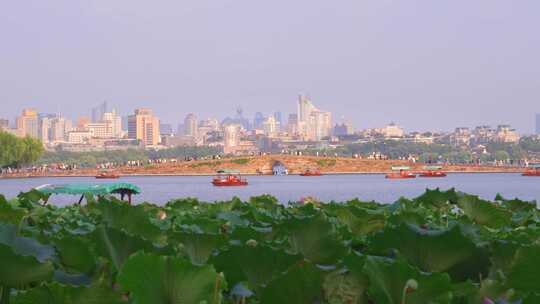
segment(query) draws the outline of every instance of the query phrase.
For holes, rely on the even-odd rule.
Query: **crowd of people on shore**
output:
[[[129,160],[125,162],[109,162],[97,164],[94,169],[103,170],[111,170],[125,167],[134,168],[149,166],[176,164],[182,162],[187,162],[203,160],[218,160],[225,159],[232,156],[225,156],[217,154],[203,157],[191,156],[187,156],[182,159],[174,158],[163,158],[140,160]],[[20,175],[29,174],[35,175],[71,172],[83,168],[74,164],[56,163],[50,164],[36,165],[22,168],[12,167],[0,167],[0,176]],[[454,163],[438,159],[425,161],[427,164],[452,165],[488,166],[501,167],[527,167],[536,161],[530,160],[514,160],[482,162],[478,160],[467,163]],[[281,155],[307,156],[326,157],[338,157],[338,153],[329,154],[325,152],[315,152],[310,154],[302,151],[290,151],[282,150]],[[384,160],[390,160],[390,156],[380,153],[372,153],[368,155],[362,156],[358,154],[352,154],[351,157],[355,159]],[[402,157],[395,159],[415,163],[419,161],[417,157],[411,155]],[[258,153],[252,153],[244,156],[265,156],[269,153],[260,152]]]
[[[32,174],[46,174],[64,172],[74,171],[78,169],[77,165],[68,164],[60,163],[56,163],[54,164],[49,164],[37,165],[26,167],[0,167],[0,175],[11,175]]]

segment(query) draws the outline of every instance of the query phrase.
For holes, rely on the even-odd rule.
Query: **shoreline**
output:
[[[195,177],[202,176],[209,177],[214,176],[217,174],[207,173],[138,173],[134,174],[119,174],[120,178],[125,177]],[[95,174],[46,174],[44,175],[11,176],[0,176],[0,180],[21,179],[48,178],[91,178],[95,177]],[[515,171],[501,170],[497,171],[477,170],[475,171],[443,171],[449,175],[462,174],[521,174],[521,171]],[[384,172],[323,172],[322,176],[353,175],[384,175],[390,173],[390,171]],[[298,173],[283,175],[262,174],[252,173],[242,173],[241,176],[301,176]],[[111,181],[115,179],[107,179]]]
[[[290,175],[297,175],[309,169],[316,169],[324,175],[352,175],[385,174],[391,172],[391,167],[408,166],[412,172],[420,172],[425,170],[424,167],[431,164],[411,162],[404,160],[381,160],[361,159],[338,157],[294,156],[290,155],[263,155],[265,156],[236,157],[224,159],[188,161],[164,163],[150,163],[139,166],[122,166],[109,169],[120,176],[215,176],[217,170],[228,169],[238,170],[244,176],[272,175],[274,166],[278,165],[287,169]],[[463,173],[522,173],[525,168],[519,167],[502,167],[487,165],[455,164],[442,165],[442,171],[450,174]],[[72,171],[30,172],[25,172],[0,175],[0,179],[49,177],[95,177],[100,170],[96,168],[79,168]]]

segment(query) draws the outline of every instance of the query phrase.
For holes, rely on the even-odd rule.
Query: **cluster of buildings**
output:
[[[461,127],[450,133],[415,132],[409,133],[395,123],[391,123],[384,127],[356,131],[348,121],[333,125],[331,113],[318,108],[307,95],[299,95],[297,102],[297,111],[285,117],[281,112],[277,111],[269,115],[257,112],[252,120],[245,118],[242,109],[238,108],[234,117],[228,117],[220,121],[214,118],[200,119],[193,113],[187,114],[177,128],[163,122],[148,108],[135,109],[132,114],[123,117],[105,102],[91,109],[91,117],[79,117],[75,122],[58,114],[45,114],[32,109],[24,109],[12,125],[7,119],[0,119],[0,129],[20,137],[28,136],[42,140],[46,148],[53,149],[60,147],[68,151],[87,151],[121,149],[140,147],[156,149],[171,147],[204,146],[219,147],[227,154],[241,154],[290,150],[330,148],[347,143],[362,143],[380,140],[394,140],[429,144],[436,143],[446,143],[456,146],[474,147],[491,142],[514,143],[519,141],[520,137],[516,130],[507,125],[500,125],[494,129],[488,126],[479,126],[473,129]],[[540,129],[540,116],[537,116],[538,124]]]

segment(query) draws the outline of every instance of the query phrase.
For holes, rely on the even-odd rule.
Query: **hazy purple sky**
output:
[[[79,113],[88,115],[92,106],[106,100],[125,114],[137,107],[151,107],[166,122],[177,124],[188,112],[196,112],[200,118],[232,115],[239,104],[250,118],[256,110],[268,113],[278,110],[288,113],[296,110],[296,95],[301,92],[308,93],[319,107],[333,112],[336,121],[343,116],[358,128],[375,127],[394,121],[409,130],[448,130],[457,126],[473,126],[479,124],[511,123],[522,132],[533,131],[533,114],[540,111],[540,0],[411,0],[403,1],[373,0],[369,1],[287,0],[260,1],[248,0],[182,0],[160,1],[125,0],[14,0],[0,2],[0,116],[12,119],[24,107],[34,107],[43,112],[58,112],[74,117]]]

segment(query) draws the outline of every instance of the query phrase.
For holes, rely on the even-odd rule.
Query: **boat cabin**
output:
[[[215,186],[244,186],[248,184],[247,180],[241,177],[241,174],[239,170],[218,170],[217,172],[217,176],[212,180],[212,184]]]

